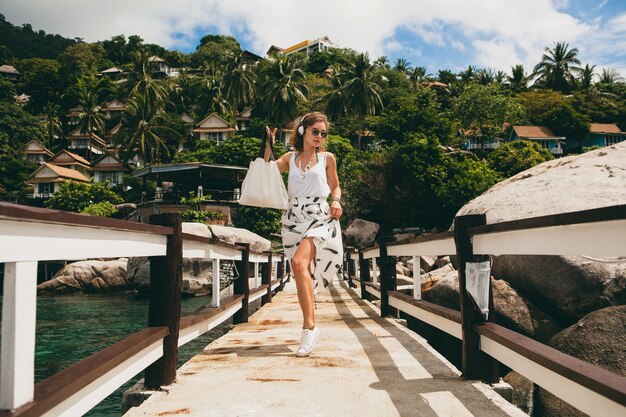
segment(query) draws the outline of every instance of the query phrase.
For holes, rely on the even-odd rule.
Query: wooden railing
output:
[[[175,379],[178,347],[194,339],[232,317],[234,323],[247,322],[249,303],[260,298],[262,304],[271,301],[272,292],[283,287],[285,266],[284,255],[252,251],[247,243],[233,245],[182,232],[180,214],[169,214],[151,216],[151,225],[23,206],[0,202],[0,263],[4,263],[4,284],[0,373],[0,416],[82,415],[144,369],[146,388],[155,388],[172,383]],[[37,265],[38,261],[126,257],[149,257],[151,286],[147,327],[40,382],[34,384]],[[183,258],[200,258],[213,260],[213,289],[212,304],[182,318],[180,308]],[[222,298],[220,292],[220,261],[235,261],[239,276],[234,282],[233,295]],[[253,269],[255,286],[250,290],[248,278]]]
[[[379,298],[381,315],[395,315],[399,311],[410,317],[426,323],[460,340],[462,344],[462,375],[466,378],[495,382],[499,377],[497,366],[503,364],[580,410],[592,416],[626,416],[626,378],[573,357],[495,323],[491,285],[489,281],[489,315],[486,321],[466,290],[465,265],[487,255],[518,255],[522,254],[549,255],[626,256],[626,205],[610,207],[485,225],[485,215],[458,216],[455,220],[454,232],[447,232],[400,242],[380,239],[374,247],[358,250],[348,250],[348,277],[350,281],[360,281],[361,295],[364,299]],[[460,312],[421,300],[421,285],[419,256],[456,255],[458,264]],[[397,291],[395,275],[396,256],[412,256],[414,263],[414,282],[412,295]],[[373,273],[370,277],[370,261]]]

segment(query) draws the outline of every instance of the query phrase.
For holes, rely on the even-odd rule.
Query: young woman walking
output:
[[[336,159],[332,153],[324,151],[324,143],[328,134],[329,124],[327,117],[321,112],[311,112],[302,117],[290,141],[294,151],[286,153],[275,162],[281,172],[289,171],[288,184],[289,206],[282,217],[282,238],[286,257],[290,260],[291,268],[295,278],[299,303],[303,316],[303,326],[301,343],[296,355],[301,357],[310,355],[321,331],[316,324],[314,297],[318,290],[332,281],[342,264],[343,250],[339,220],[342,214],[341,197],[341,190],[338,179]],[[269,140],[273,142],[276,131],[266,127]],[[329,195],[332,197],[329,205],[328,200]]]

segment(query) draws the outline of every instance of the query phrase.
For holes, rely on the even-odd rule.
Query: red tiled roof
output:
[[[51,159],[53,160],[59,155],[63,153],[65,153],[74,159],[75,161],[85,165],[88,167],[91,165],[89,161],[79,155],[73,153],[67,150],[63,150],[59,152]]]
[[[518,137],[523,138],[558,138],[548,127],[542,126],[513,126],[513,129],[516,133]]]
[[[626,133],[621,131],[619,127],[615,123],[611,124],[594,123],[590,123],[590,133]]]

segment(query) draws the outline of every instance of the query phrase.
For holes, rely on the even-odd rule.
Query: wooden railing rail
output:
[[[285,281],[285,260],[283,254],[251,251],[248,244],[230,244],[210,238],[182,232],[179,214],[166,214],[151,217],[153,224],[143,224],[113,219],[95,217],[0,202],[0,262],[5,263],[2,327],[0,416],[38,416],[46,413],[79,415],[86,412],[128,380],[145,369],[147,386],[155,388],[174,381],[179,347],[233,317],[236,323],[244,313],[247,321],[249,301],[263,297],[263,302],[271,302],[272,290],[281,289]],[[148,256],[151,264],[151,297],[149,310],[148,327],[34,385],[35,326],[37,261],[122,257]],[[182,318],[180,312],[181,272],[182,258],[203,258],[213,260],[213,303]],[[235,295],[220,299],[220,261],[232,261],[238,264],[239,278],[234,281]],[[251,263],[257,271],[262,264],[263,282],[250,292],[248,279]]]
[[[486,225],[484,216],[461,216],[456,218],[454,231],[402,241],[380,242],[371,247],[349,252],[348,259],[358,266],[362,299],[374,297],[381,299],[381,315],[394,314],[393,308],[462,340],[462,373],[464,377],[492,382],[497,378],[497,363],[503,363],[582,411],[594,416],[620,416],[626,414],[626,378],[572,357],[494,323],[493,295],[489,281],[489,315],[486,321],[466,290],[465,264],[482,260],[490,254],[509,254],[615,256],[626,256],[626,204],[610,207],[544,216]],[[461,305],[461,311],[450,310],[421,300],[419,272],[419,256],[457,255]],[[392,265],[394,256],[412,256],[415,268],[414,275],[413,296],[390,290],[393,271],[385,265]],[[370,277],[370,261],[375,276],[377,263],[381,268],[380,284]]]

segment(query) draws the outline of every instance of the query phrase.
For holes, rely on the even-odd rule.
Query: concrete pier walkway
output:
[[[371,304],[360,299],[357,293],[343,282],[323,291],[317,298],[317,321],[322,334],[313,354],[307,358],[296,358],[295,352],[299,344],[301,320],[294,284],[290,283],[267,304],[250,317],[249,323],[238,325],[228,333],[213,342],[178,370],[177,382],[154,394],[140,406],[130,410],[125,416],[260,416],[339,416],[343,417],[390,416],[481,416],[526,416],[523,412],[511,405],[485,384],[460,379],[456,369],[428,345],[423,338],[391,319],[380,318],[378,310]]]

